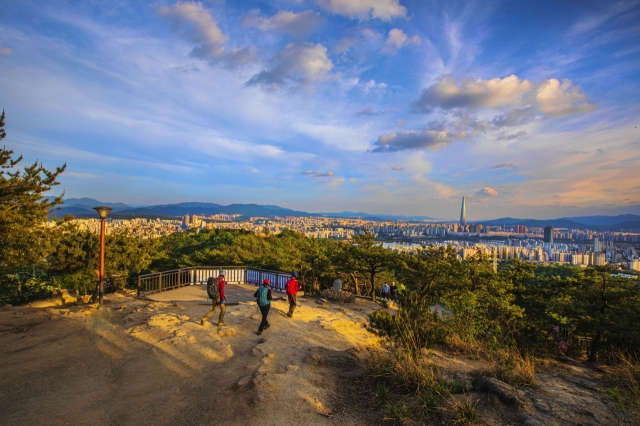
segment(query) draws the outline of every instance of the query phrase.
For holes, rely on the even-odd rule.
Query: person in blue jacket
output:
[[[265,279],[262,287],[258,288],[254,295],[256,298],[257,303],[262,315],[262,320],[258,330],[257,335],[261,335],[263,330],[267,330],[270,326],[267,320],[267,317],[270,309],[272,297],[271,289],[269,287],[271,282],[267,279]]]

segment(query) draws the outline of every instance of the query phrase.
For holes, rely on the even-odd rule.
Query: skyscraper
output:
[[[461,210],[460,221],[460,226],[466,226],[466,203],[464,195],[463,197]]]
[[[554,235],[554,227],[552,226],[546,226],[548,227],[544,227],[544,242],[552,244],[553,243]]]

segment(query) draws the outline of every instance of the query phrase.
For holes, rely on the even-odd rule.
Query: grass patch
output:
[[[615,402],[617,406],[626,411],[631,422],[636,425],[640,425],[640,356],[637,354],[631,354],[617,349],[612,351],[611,361],[613,365],[609,368],[609,372],[604,378],[608,386],[602,390],[605,393]]]
[[[470,398],[467,398],[461,401],[460,401],[454,405],[453,410],[454,418],[452,423],[458,425],[474,424],[479,423],[479,418],[477,413],[477,409],[478,401],[474,401]]]
[[[493,363],[489,368],[478,370],[473,374],[477,377],[492,377],[516,387],[528,386],[532,387],[536,386],[535,377],[535,358],[527,353],[523,354],[517,349],[511,348],[496,352],[493,356]]]

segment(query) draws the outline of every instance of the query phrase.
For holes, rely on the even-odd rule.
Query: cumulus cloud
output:
[[[401,171],[406,170],[403,167],[399,166],[392,166],[391,169],[395,171]]]
[[[386,152],[393,152],[412,149],[433,149],[450,144],[452,141],[452,135],[446,130],[428,129],[421,131],[405,131],[395,132],[380,136],[374,144],[376,147],[371,151],[375,153]]]
[[[516,170],[519,168],[515,165],[510,163],[502,163],[492,167],[493,170],[499,170],[503,169],[510,170]]]
[[[413,37],[409,38],[403,30],[396,28],[390,30],[387,38],[380,52],[389,53],[396,53],[400,49],[405,46],[414,45],[421,45],[422,41],[418,35],[414,35]]]
[[[191,52],[192,56],[231,68],[242,66],[255,60],[254,56],[248,48],[227,50],[224,45],[229,39],[223,34],[216,21],[208,10],[199,2],[178,2],[171,6],[161,6],[158,10],[159,14],[167,18],[172,24],[174,30],[185,35],[198,44]]]
[[[4,56],[11,55],[12,53],[12,49],[8,48],[3,48],[1,47],[2,43],[0,40],[0,56]]]
[[[497,122],[518,124],[518,120],[531,116],[535,112],[554,118],[593,110],[595,106],[586,102],[586,95],[580,92],[580,88],[567,79],[562,82],[553,78],[536,84],[528,80],[520,80],[515,74],[507,77],[488,80],[465,78],[458,82],[451,76],[443,76],[440,81],[425,89],[419,98],[413,102],[414,112],[430,112],[435,108],[450,110],[457,108],[478,109],[482,108],[511,110],[517,107],[521,110],[511,111],[515,115],[505,114],[496,117]]]
[[[285,48],[275,59],[271,67],[253,76],[250,80],[245,83],[249,86],[259,86],[268,90],[281,90],[289,84],[305,85],[317,81],[329,79],[333,64],[327,55],[327,49],[319,43],[315,45],[311,43],[294,44],[289,43]]]
[[[265,17],[260,15],[258,10],[254,8],[245,19],[243,23],[243,27],[255,27],[262,31],[271,31],[285,33],[297,37],[302,37],[310,34],[323,24],[325,20],[319,13],[309,10],[297,13],[281,10],[271,17]]]
[[[351,18],[362,20],[378,18],[382,20],[387,21],[397,17],[405,17],[407,12],[406,8],[400,4],[399,0],[316,0],[317,4],[326,11]]]
[[[495,189],[489,187],[485,187],[480,190],[476,192],[476,195],[481,196],[486,196],[495,197],[499,194],[498,193]]]
[[[496,140],[504,140],[508,141],[517,140],[527,136],[527,132],[523,131],[521,131],[514,134],[506,134],[502,133],[497,136]]]
[[[313,177],[327,177],[334,176],[334,174],[332,171],[324,172],[310,170],[306,170],[300,174],[305,175]]]

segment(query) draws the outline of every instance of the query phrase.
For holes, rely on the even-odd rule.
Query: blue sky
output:
[[[51,168],[66,162],[69,167],[60,181],[67,197],[86,197],[137,204],[154,204],[193,201],[274,204],[310,212],[347,210],[457,218],[462,196],[466,196],[469,220],[509,216],[539,218],[589,214],[640,213],[640,1],[581,1],[499,1],[319,0],[166,2],[118,1],[32,1],[0,2],[0,105],[7,113],[5,146]]]

